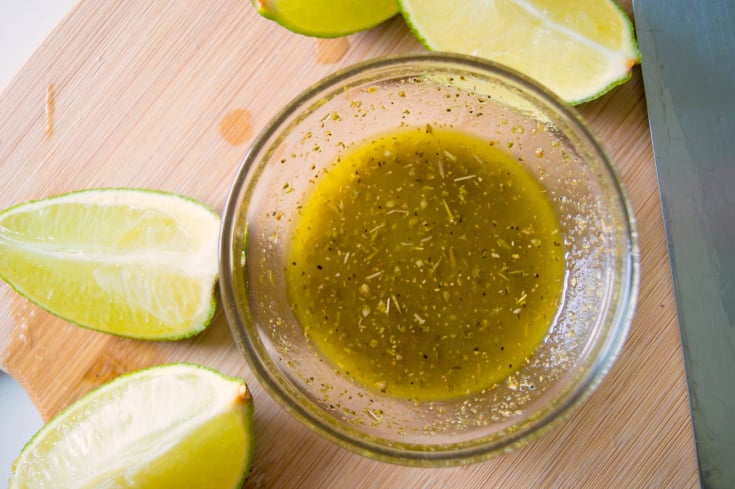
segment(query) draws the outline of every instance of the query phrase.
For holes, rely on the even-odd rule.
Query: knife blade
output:
[[[678,312],[698,459],[701,485],[706,488],[735,488],[735,0],[711,0],[704,2],[685,0],[634,0],[634,17],[642,61],[641,65]]]

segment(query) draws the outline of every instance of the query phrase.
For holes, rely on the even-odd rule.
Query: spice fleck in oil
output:
[[[336,367],[359,382],[394,396],[418,400],[448,399],[476,392],[500,382],[525,362],[545,336],[560,303],[564,270],[562,245],[558,221],[542,186],[521,164],[492,145],[467,134],[428,126],[377,136],[345,154],[316,182],[300,209],[289,251],[286,279],[292,310],[309,340]]]

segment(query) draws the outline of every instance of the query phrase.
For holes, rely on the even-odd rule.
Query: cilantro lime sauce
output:
[[[289,250],[286,279],[291,307],[304,332],[317,350],[340,370],[361,383],[394,396],[419,400],[447,399],[479,391],[502,381],[525,362],[546,334],[559,306],[564,272],[562,239],[554,212],[542,186],[519,163],[489,143],[463,133],[426,127],[391,133],[371,139],[345,154],[317,181],[300,208]]]

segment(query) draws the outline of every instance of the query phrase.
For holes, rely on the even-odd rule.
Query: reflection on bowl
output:
[[[590,394],[610,368],[625,340],[633,313],[638,285],[638,254],[633,216],[621,183],[610,160],[573,109],[530,80],[499,65],[467,57],[437,53],[381,59],[357,65],[321,81],[290,103],[261,133],[246,156],[231,189],[224,215],[221,240],[221,287],[223,303],[236,343],[271,396],[303,423],[343,447],[382,460],[412,465],[435,466],[474,462],[513,449],[547,431]],[[329,177],[337,160],[345,158],[365,141],[398,130],[427,131],[458,133],[483,141],[519,162],[543,189],[558,224],[563,255],[560,294],[543,340],[520,366],[514,365],[501,380],[476,388],[422,396],[366,381],[325,353],[325,346],[309,338],[310,319],[294,309],[293,279],[288,274],[295,234],[305,215],[321,215],[308,209],[316,188]],[[417,314],[415,334],[432,330],[425,317]],[[412,304],[439,300],[416,291]],[[379,300],[373,303],[384,316],[391,305]],[[337,329],[347,319],[331,317]],[[395,262],[385,266],[403,276]],[[482,228],[473,240],[482,247]],[[459,182],[476,175],[471,174],[455,177]],[[359,294],[363,280],[351,291]],[[375,265],[360,257],[366,268]]]

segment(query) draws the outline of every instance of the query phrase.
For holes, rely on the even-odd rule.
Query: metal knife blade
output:
[[[634,11],[650,125],[675,290],[702,487],[735,489],[735,0],[710,0],[702,2],[687,0],[634,0]]]

